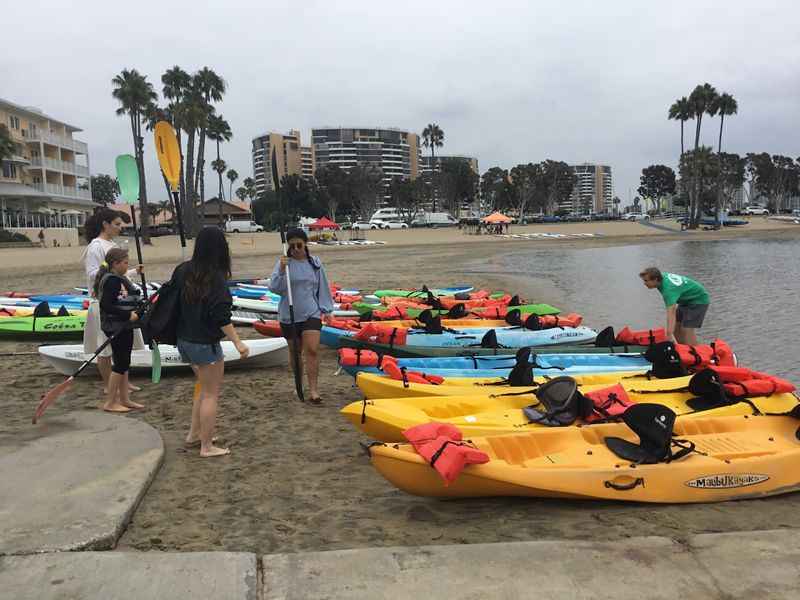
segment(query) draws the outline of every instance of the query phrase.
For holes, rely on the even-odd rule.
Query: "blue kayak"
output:
[[[47,302],[51,305],[56,306],[64,305],[68,308],[77,308],[82,309],[89,298],[83,295],[69,294],[62,294],[58,295],[37,295],[28,297],[34,303]]]
[[[406,345],[413,346],[436,347],[459,347],[478,346],[487,333],[494,331],[497,343],[504,347],[514,348],[563,344],[576,344],[593,342],[597,335],[595,331],[584,326],[573,328],[555,328],[536,331],[515,327],[487,329],[479,328],[434,334],[411,330],[407,335]],[[325,345],[337,349],[340,345],[339,340],[343,337],[354,337],[355,332],[340,329],[327,326],[322,326],[320,342]]]
[[[552,354],[535,356],[536,365],[542,368],[534,368],[534,375],[566,375],[586,373],[634,371],[650,369],[651,363],[638,353],[627,354]],[[428,374],[449,377],[474,377],[478,378],[507,377],[516,363],[516,357],[512,355],[499,356],[453,357],[407,358],[396,359],[398,366]],[[342,366],[343,370],[354,376],[357,372],[382,373],[377,367],[353,366]]]

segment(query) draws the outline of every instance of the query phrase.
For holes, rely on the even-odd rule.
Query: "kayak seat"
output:
[[[44,301],[37,304],[33,312],[33,317],[36,318],[50,317],[53,316],[51,310],[47,301]]]
[[[592,411],[591,401],[578,392],[578,386],[576,380],[571,377],[562,376],[554,378],[538,388],[535,392],[538,402],[533,405],[523,408],[523,414],[529,419],[529,423],[537,423],[542,425],[558,427],[571,425],[579,418],[586,418]]]
[[[605,445],[617,456],[636,464],[655,464],[679,459],[695,450],[694,443],[673,439],[673,430],[676,418],[676,414],[670,409],[662,405],[646,403],[632,405],[623,413],[622,418],[626,425],[640,437],[639,445],[619,437],[605,437]],[[676,453],[672,451],[672,444],[680,448]]]

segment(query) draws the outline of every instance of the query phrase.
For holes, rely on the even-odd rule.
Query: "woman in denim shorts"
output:
[[[196,240],[192,259],[178,266],[173,274],[173,280],[181,290],[177,331],[177,346],[182,359],[192,365],[201,392],[194,399],[190,429],[186,439],[186,445],[200,444],[200,457],[222,456],[231,453],[228,449],[215,446],[213,436],[220,390],[224,374],[224,361],[220,340],[226,337],[233,342],[241,357],[246,358],[250,352],[248,346],[241,341],[231,322],[232,298],[228,289],[227,281],[231,275],[231,262],[229,248],[223,233],[217,227],[209,227],[201,230]]]

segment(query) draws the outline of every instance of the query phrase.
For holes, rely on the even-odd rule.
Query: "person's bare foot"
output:
[[[120,413],[126,413],[131,411],[131,409],[123,405],[119,404],[111,404],[113,405],[104,404],[102,408],[105,412]]]
[[[122,405],[130,409],[137,410],[141,410],[145,408],[146,408],[145,405],[135,402],[128,400],[128,402],[122,402]]]
[[[230,449],[226,448],[222,448],[212,445],[209,449],[205,450],[201,449],[200,452],[200,456],[204,458],[222,456],[230,454]]]
[[[199,438],[192,439],[188,437],[184,442],[185,447],[194,447],[198,446],[202,443]],[[218,436],[214,436],[212,439],[212,444],[219,440]]]

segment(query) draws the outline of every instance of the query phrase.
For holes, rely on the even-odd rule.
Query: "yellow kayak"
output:
[[[488,463],[468,465],[448,487],[441,477],[410,444],[376,445],[369,449],[373,466],[396,487],[411,494],[432,497],[450,497],[525,496],[555,498],[617,500],[643,502],[682,503],[712,502],[761,497],[800,490],[800,444],[797,420],[791,417],[762,416],[756,417],[730,416],[677,419],[673,437],[695,445],[696,450],[672,461],[653,464],[636,464],[614,452],[607,438],[620,438],[636,446],[640,438],[626,425],[621,423],[594,425],[589,427],[539,428],[526,433],[470,439],[471,445],[488,455]]]
[[[0,311],[3,309],[7,309],[14,317],[27,317],[32,316],[36,307],[10,306],[0,306]],[[68,310],[68,316],[81,316],[85,317],[87,314],[87,310]],[[0,317],[9,316],[0,312]],[[55,314],[56,314],[56,311],[51,311]]]
[[[367,399],[349,404],[340,411],[356,428],[375,439],[388,442],[405,442],[402,432],[414,426],[434,421],[456,425],[465,437],[501,435],[548,427],[530,421],[522,409],[538,403],[534,393],[519,395],[503,395],[504,391],[497,388],[494,396],[473,394]],[[792,392],[752,398],[737,403],[696,413],[686,402],[695,396],[686,390],[691,376],[677,378],[662,380],[637,378],[621,381],[631,403],[654,403],[666,406],[682,418],[703,418],[714,416],[752,415],[754,410],[750,403],[763,413],[783,413],[792,410],[798,403],[798,399]],[[583,383],[579,389],[584,394],[609,387],[615,383]],[[515,388],[505,388],[506,392],[516,393]]]
[[[404,384],[401,380],[392,379],[386,375],[363,372],[358,372],[356,378],[356,384],[367,398],[391,398],[424,396],[471,395],[484,397],[509,392],[518,392],[529,388],[504,385],[491,385],[502,381],[502,378],[457,378],[446,377],[440,385],[411,383]],[[635,381],[649,381],[643,376],[644,370],[638,371],[580,374],[573,377],[580,385],[603,384],[610,385],[624,380]],[[539,376],[534,379],[539,383],[544,383],[549,378]]]

